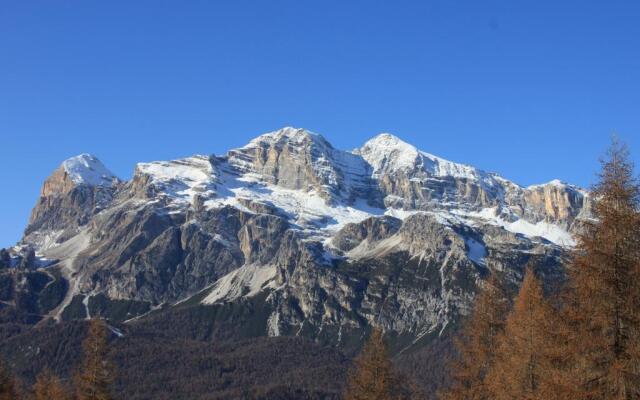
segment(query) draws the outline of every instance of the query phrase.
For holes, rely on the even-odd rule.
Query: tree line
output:
[[[440,400],[623,400],[640,399],[640,189],[627,148],[614,140],[602,164],[599,180],[591,192],[593,218],[585,221],[577,238],[577,243],[565,265],[567,279],[560,290],[547,295],[534,265],[527,266],[518,294],[512,300],[495,274],[486,280],[476,298],[472,314],[467,318],[456,340],[457,357],[450,365],[451,384],[437,395]],[[411,386],[398,377],[387,357],[379,331],[374,331],[369,342],[357,359],[344,396],[348,400],[400,400],[424,397],[406,390]]]
[[[83,349],[83,360],[71,382],[64,382],[50,370],[45,370],[39,374],[32,388],[24,388],[22,384],[10,374],[6,366],[0,363],[0,400],[112,400],[111,388],[115,375],[115,368],[107,357],[107,347],[108,329],[106,323],[99,319],[91,319],[89,324],[87,333],[82,345]]]

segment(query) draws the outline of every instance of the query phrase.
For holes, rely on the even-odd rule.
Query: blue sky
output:
[[[115,174],[128,179],[136,162],[180,157],[197,153],[218,153],[242,145],[260,133],[291,125],[321,133],[338,148],[354,148],[379,132],[390,131],[427,152],[496,172],[523,185],[559,178],[583,186],[589,185],[612,132],[628,143],[637,161],[640,146],[640,1],[451,1],[117,1],[55,1],[7,1],[0,3],[0,176],[4,190],[0,203],[0,247],[13,244],[21,235],[43,180],[66,158],[86,151],[97,155]]]

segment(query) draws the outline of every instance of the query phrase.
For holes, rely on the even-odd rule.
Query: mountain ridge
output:
[[[82,155],[62,163],[65,174],[55,173],[44,184],[57,190],[43,190],[19,245],[12,250],[13,264],[25,264],[27,250],[34,252],[32,268],[69,287],[61,301],[52,308],[37,311],[42,319],[66,320],[101,315],[123,321],[138,318],[153,310],[187,304],[209,307],[220,303],[251,302],[264,297],[266,315],[261,318],[265,335],[305,334],[340,342],[367,325],[381,326],[385,331],[417,340],[428,332],[441,331],[467,311],[476,288],[490,270],[502,274],[515,285],[526,260],[535,259],[553,276],[561,275],[560,257],[573,243],[572,234],[589,214],[589,193],[557,181],[525,188],[494,174],[428,154],[390,134],[379,134],[352,152],[335,149],[324,137],[302,129],[288,127],[256,137],[246,145],[221,155],[197,155],[174,160],[137,163],[131,180],[116,179],[94,156]],[[71,179],[64,164],[73,164],[83,179]]]
[[[553,179],[547,182],[538,183],[534,183],[527,185],[522,185],[509,179],[502,177],[496,172],[491,172],[474,167],[469,164],[451,161],[419,149],[405,141],[395,134],[387,132],[382,132],[365,141],[362,146],[354,148],[350,151],[346,150],[337,150],[349,153],[359,155],[378,138],[383,137],[391,138],[392,140],[400,142],[418,155],[424,155],[432,158],[441,160],[447,163],[476,170],[488,175],[500,176],[503,179],[522,188],[531,188],[553,184],[562,185],[566,185],[585,192],[586,190],[577,185],[562,181],[558,179]],[[238,148],[229,150],[221,155],[212,154],[196,154],[189,156],[182,157],[179,159],[186,159],[192,157],[223,157],[227,156],[229,152],[250,147],[254,147],[257,143],[266,138],[274,136],[279,133],[286,137],[288,133],[304,132],[312,137],[316,137],[334,149],[330,142],[322,135],[302,128],[298,128],[287,126],[275,131],[272,131],[258,136],[251,140],[245,145]],[[61,166],[67,161],[71,161],[83,156],[93,158],[102,164],[96,155],[88,153],[82,153],[76,156],[70,157],[62,162]],[[140,162],[139,164],[148,164],[164,161],[157,160],[155,161]],[[109,171],[112,176],[122,180],[114,174]]]

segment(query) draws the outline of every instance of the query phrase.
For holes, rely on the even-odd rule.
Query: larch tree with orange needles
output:
[[[78,400],[112,400],[110,388],[114,378],[114,368],[107,358],[107,327],[104,321],[98,319],[94,319],[89,322],[88,333],[83,343],[84,359],[80,370],[76,377],[76,396]]]
[[[355,361],[353,370],[350,372],[344,397],[345,400],[408,400],[412,397],[410,384],[395,371],[383,340],[382,330],[374,329],[365,345]]]
[[[535,275],[533,269],[529,267],[514,303],[513,309],[507,318],[504,332],[500,336],[494,363],[486,378],[491,399],[502,400],[522,399],[529,400],[551,400],[564,398],[564,393],[558,380],[560,376],[558,369],[562,358],[562,337],[557,329],[560,323],[557,311],[545,297],[542,285]]]
[[[476,297],[473,312],[467,320],[461,332],[461,336],[455,342],[457,353],[457,357],[452,364],[452,382],[449,388],[442,392],[439,397],[444,400],[484,400],[490,398],[485,379],[487,373],[493,365],[495,355],[497,351],[497,338],[504,330],[506,317],[509,307],[507,296],[495,275],[491,275],[485,283]]]
[[[583,231],[579,236],[572,262],[569,267],[570,284],[566,294],[566,318],[569,335],[567,351],[575,356],[571,372],[572,380],[581,391],[580,398],[589,399],[610,399],[623,400],[640,398],[640,189],[627,148],[614,140],[602,165],[599,181],[592,190],[593,205],[592,209],[594,218],[586,222]]]
[[[34,396],[35,400],[71,400],[71,395],[62,383],[58,377],[53,374],[50,370],[45,370],[39,374],[33,388]]]

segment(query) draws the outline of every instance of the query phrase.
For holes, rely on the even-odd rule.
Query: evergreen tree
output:
[[[498,345],[494,363],[486,378],[487,384],[491,399],[502,400],[522,399],[535,400],[571,399],[562,385],[560,369],[563,365],[562,338],[557,329],[560,324],[557,312],[544,296],[543,288],[534,273],[532,268],[528,268],[520,290],[515,300],[513,309],[507,318],[504,332],[498,337]]]
[[[346,400],[402,400],[409,399],[411,395],[409,385],[401,379],[394,369],[384,344],[382,332],[378,329],[374,329],[360,354],[355,361],[354,370],[350,373],[344,398]]]
[[[566,309],[567,351],[575,357],[570,373],[572,382],[582,390],[579,397],[589,399],[640,399],[640,271],[640,187],[634,176],[633,167],[626,147],[614,141],[602,165],[599,181],[592,190],[594,220],[586,222],[583,232],[579,236],[572,262],[568,269],[570,282],[566,298]]]
[[[6,249],[2,248],[1,250],[0,248],[0,268],[7,268],[9,267],[11,263],[10,259],[10,255],[8,251]]]
[[[56,376],[49,370],[45,370],[38,376],[33,388],[34,396],[34,400],[71,400],[71,396],[67,390],[63,385],[57,376]]]
[[[492,367],[497,349],[497,338],[504,330],[506,315],[509,307],[506,294],[495,275],[491,275],[485,283],[476,297],[473,312],[464,325],[461,337],[455,341],[458,357],[452,365],[452,384],[446,391],[440,394],[440,398],[444,400],[482,400],[491,398],[486,386],[485,378],[487,371]]]
[[[18,393],[16,382],[14,378],[4,364],[0,362],[0,400],[15,400],[19,398]]]
[[[88,332],[83,344],[84,358],[81,370],[76,377],[76,391],[78,400],[111,400],[110,387],[114,379],[114,368],[111,363],[107,360],[107,329],[104,321],[97,319],[92,319],[89,324]]]
[[[23,255],[23,256],[20,262],[19,267],[21,269],[29,269],[34,267],[35,265],[35,261],[36,257],[35,255],[35,251],[33,248],[29,248]]]

